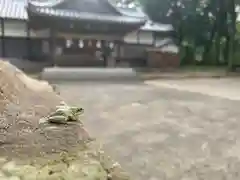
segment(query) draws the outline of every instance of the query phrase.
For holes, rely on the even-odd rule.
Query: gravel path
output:
[[[238,120],[240,113],[239,108],[240,102],[222,98],[218,96],[214,97],[194,92],[180,91],[174,88],[141,84],[102,84],[98,83],[72,84],[60,83],[58,87],[61,94],[69,103],[82,106],[86,109],[85,124],[92,134],[104,142],[106,151],[122,164],[123,168],[129,171],[134,180],[221,180],[225,179],[230,180],[239,180],[240,176],[240,123]]]

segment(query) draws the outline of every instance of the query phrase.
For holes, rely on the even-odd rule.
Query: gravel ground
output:
[[[161,86],[161,81],[159,86],[140,83],[136,84],[90,83],[61,83],[57,84],[58,89],[67,102],[84,107],[86,112],[84,117],[86,126],[92,135],[103,141],[107,152],[121,164],[132,176],[136,180],[221,180],[225,179],[230,180],[240,180],[240,122],[237,120],[240,114],[239,107],[240,103],[238,100],[228,99],[221,96],[210,96],[205,93],[191,92],[185,90],[167,86]],[[222,87],[227,85],[222,83]]]

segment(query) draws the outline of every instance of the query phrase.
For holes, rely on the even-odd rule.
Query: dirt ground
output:
[[[91,137],[81,122],[81,118],[75,121],[67,122],[63,124],[55,123],[51,123],[46,119],[49,115],[56,111],[56,106],[60,105],[63,99],[54,92],[52,87],[46,82],[42,81],[37,81],[27,76],[18,69],[7,62],[0,60],[0,179],[8,180],[13,179],[20,180],[39,179],[37,180],[64,179],[73,180],[77,179],[86,180],[93,179],[104,180],[108,179],[115,180],[129,180],[128,175],[122,170],[120,165],[110,159],[101,148],[96,140]],[[68,116],[68,112],[62,114]]]
[[[240,104],[239,91],[240,83],[239,79],[221,79],[209,80],[205,79],[197,80],[158,80],[144,83],[128,84],[98,83],[59,83],[57,87],[63,97],[68,102],[85,108],[85,112],[84,123],[92,135],[103,141],[107,152],[123,166],[131,175],[135,180],[224,180],[238,180],[240,176],[240,122],[238,121],[240,113],[239,108]]]

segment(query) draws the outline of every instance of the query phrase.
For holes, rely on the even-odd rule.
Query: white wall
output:
[[[13,20],[5,20],[4,23],[4,30],[5,28],[4,34],[5,36],[16,37],[27,37],[27,23],[25,21]]]
[[[38,38],[36,37],[41,38],[46,38],[50,37],[50,30],[49,29],[45,29],[43,30],[37,30],[39,31],[31,30],[30,33],[30,37],[34,38],[34,37]]]
[[[132,44],[136,44],[140,43],[138,44],[148,45],[152,45],[154,40],[153,37],[153,32],[149,31],[139,31],[139,35],[136,30],[135,32],[132,32],[128,34],[124,37],[124,42]]]
[[[4,36],[15,37],[27,37],[27,23],[26,21],[16,20],[5,20],[4,23],[5,32],[4,30]],[[33,31],[35,30],[30,30],[30,37],[36,37],[46,38],[50,36],[50,33],[48,29],[43,29],[45,30]],[[0,24],[0,37],[2,34],[2,28]]]
[[[123,45],[125,46],[121,46],[120,51],[120,57],[122,58],[126,58],[130,59],[135,58],[141,58],[145,56],[146,48],[145,46],[135,45]]]
[[[152,45],[154,40],[153,37],[153,32],[149,31],[140,31],[139,34],[139,43],[141,44]]]
[[[137,44],[138,42],[137,32],[135,31],[136,32],[132,32],[128,34],[124,37],[124,42],[133,44]]]

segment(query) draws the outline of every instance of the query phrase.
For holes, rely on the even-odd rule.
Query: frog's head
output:
[[[84,109],[83,108],[75,107],[71,107],[71,109],[72,113],[78,116],[84,113]]]
[[[82,108],[76,108],[76,113],[79,114],[79,115],[84,113],[84,109]]]

